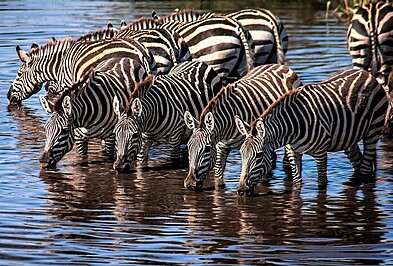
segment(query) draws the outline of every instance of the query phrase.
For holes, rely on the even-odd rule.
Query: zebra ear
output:
[[[113,108],[116,115],[120,118],[121,114],[120,109],[120,104],[119,100],[117,96],[114,96],[113,103]]]
[[[65,96],[62,102],[62,106],[63,110],[66,115],[70,116],[71,114],[72,109],[71,100],[70,96],[66,95],[68,96]]]
[[[42,95],[40,95],[39,100],[41,104],[41,105],[46,113],[51,114],[53,111],[50,106],[51,106],[46,97]]]
[[[37,43],[33,42],[31,46],[31,49],[36,48],[38,48],[39,47]]]
[[[260,118],[256,120],[255,127],[257,134],[263,138],[265,137],[266,131],[264,123],[262,119]]]
[[[214,127],[214,118],[212,112],[208,112],[205,117],[204,122],[206,127],[209,131],[213,131]]]
[[[184,116],[184,120],[186,124],[186,125],[189,129],[194,131],[197,127],[198,126],[198,122],[192,115],[189,111],[185,111]]]
[[[22,50],[18,44],[16,47],[16,51],[20,60],[25,63],[28,63],[30,61],[30,57],[29,56],[23,49]]]
[[[135,98],[132,102],[131,106],[132,114],[137,117],[140,117],[142,112],[142,104],[139,98]]]
[[[123,19],[120,23],[120,29],[122,29],[126,27],[127,26],[127,22],[124,20]]]
[[[243,121],[237,114],[235,117],[235,122],[238,130],[242,135],[247,136],[249,135],[249,128],[250,128],[248,124]]]

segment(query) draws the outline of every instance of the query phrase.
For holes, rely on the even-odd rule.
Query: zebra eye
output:
[[[206,145],[204,150],[206,151],[204,152],[210,152],[211,150],[211,146],[210,145]]]

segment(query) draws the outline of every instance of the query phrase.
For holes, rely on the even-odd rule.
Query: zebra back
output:
[[[125,29],[120,31],[116,35],[117,38],[131,38],[136,40],[146,47],[153,55],[157,65],[157,73],[162,74],[168,73],[171,68],[176,64],[182,62],[191,60],[191,55],[187,45],[181,36],[177,32],[166,29],[152,29],[135,31],[128,28]]]
[[[393,61],[393,37],[391,33],[393,30],[393,7],[389,4],[380,1],[376,3],[372,1],[369,5],[363,6],[358,6],[354,13],[353,17],[348,28],[347,37],[348,48],[352,58],[352,63],[355,68],[364,69],[370,72],[376,77],[381,78],[381,83],[386,84],[388,76],[392,69]]]
[[[94,68],[102,62],[112,58],[131,58],[141,63],[147,71],[156,72],[156,65],[154,59],[146,48],[138,42],[132,39],[116,39],[108,39],[92,41],[80,41],[75,43],[67,52],[62,62],[60,76],[58,80],[62,87],[62,89],[70,86],[87,72],[90,68]]]
[[[258,65],[269,63],[273,63],[284,64],[285,60],[285,53],[287,52],[288,44],[288,37],[284,26],[280,19],[270,11],[262,8],[257,8],[255,9],[246,9],[228,14],[227,17],[231,17],[237,20],[244,28],[250,32],[255,44],[255,63]]]
[[[227,78],[237,79],[245,75],[253,66],[253,43],[252,39],[240,24],[233,19],[222,17],[213,17],[211,18],[198,20],[187,23],[181,24],[175,29],[180,34],[188,45],[190,51],[193,59],[204,62],[212,67],[222,78],[225,83]]]
[[[189,22],[197,20],[202,19],[210,18],[215,16],[215,13],[202,11],[193,9],[182,9],[178,11],[176,11],[159,19],[162,24],[172,21]]]
[[[129,23],[121,27],[121,30],[127,30],[125,29],[132,30],[138,30],[153,29],[157,28],[162,24],[159,20],[148,17],[143,17],[139,19]]]
[[[287,66],[276,64],[269,64],[256,67],[250,71],[247,75],[234,83],[222,88],[218,94],[209,101],[199,117],[199,125],[203,128],[206,115],[210,112],[214,114],[217,142],[224,139],[237,138],[242,139],[241,133],[239,134],[233,121],[234,116],[237,115],[250,124],[256,118],[270,105],[283,94],[301,85],[301,81],[295,72]]]

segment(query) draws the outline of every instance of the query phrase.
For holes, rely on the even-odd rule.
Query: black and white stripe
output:
[[[224,83],[238,79],[244,75],[253,68],[254,62],[254,43],[250,34],[245,30],[241,24],[234,19],[222,17],[212,17],[210,18],[197,20],[185,23],[174,21],[176,26],[164,24],[160,27],[169,27],[179,33],[187,44],[192,56],[193,60],[197,60],[205,63],[212,67],[220,76]]]
[[[138,85],[135,91],[131,96],[130,104],[124,112],[120,109],[116,112],[119,117],[118,122],[114,130],[116,141],[116,154],[117,158],[114,167],[117,171],[122,171],[128,169],[139,153],[139,159],[143,161],[147,161],[149,148],[154,141],[165,139],[168,141],[171,149],[171,160],[178,159],[180,155],[180,144],[188,140],[191,133],[186,127],[183,119],[183,115],[186,110],[190,112],[197,117],[209,100],[221,89],[222,85],[219,77],[212,68],[201,62],[193,61],[180,63],[166,75],[150,76]]]
[[[46,134],[46,141],[43,155],[40,160],[44,167],[55,167],[56,165],[67,152],[71,150],[75,141],[75,137],[79,134],[79,140],[81,141],[96,137],[100,137],[105,140],[106,149],[107,155],[113,156],[114,143],[113,128],[117,120],[117,116],[115,116],[112,103],[115,96],[118,98],[122,106],[126,106],[130,95],[136,84],[147,76],[147,72],[144,67],[138,61],[131,57],[115,58],[109,59],[104,62],[93,71],[87,72],[81,79],[83,80],[74,84],[71,88],[66,88],[56,103],[53,111],[44,97],[41,95],[40,100],[43,107],[47,112],[52,114],[45,126]]]
[[[305,85],[283,96],[270,106],[251,126],[250,131],[243,123],[241,118],[236,119],[239,130],[246,138],[241,148],[242,160],[242,170],[238,187],[238,192],[243,195],[252,194],[255,186],[260,177],[268,173],[271,168],[270,158],[272,151],[289,143],[292,149],[289,157],[289,161],[295,189],[299,189],[301,185],[302,155],[307,154],[313,156],[316,160],[318,171],[318,183],[321,187],[325,187],[327,183],[327,152],[344,150],[354,169],[354,181],[358,182],[360,178],[371,178],[375,175],[376,167],[376,145],[385,122],[385,117],[388,104],[385,90],[372,75],[365,71],[351,69],[338,72],[320,83]],[[363,153],[359,150],[358,142],[363,140]]]
[[[270,64],[256,67],[252,70],[244,77],[238,81],[223,88],[207,105],[199,118],[199,122],[189,114],[186,117],[187,126],[194,131],[188,143],[189,161],[189,172],[184,182],[185,187],[192,189],[201,189],[204,181],[207,177],[211,169],[215,166],[215,175],[219,186],[224,185],[223,174],[225,169],[226,159],[231,150],[240,148],[244,138],[237,130],[234,121],[234,116],[238,115],[243,119],[249,123],[258,116],[273,102],[286,92],[300,85],[300,81],[295,73],[287,66],[276,64]]]
[[[257,8],[255,9],[245,9],[225,15],[231,17],[237,20],[251,35],[255,44],[255,50],[254,54],[255,60],[255,65],[259,65],[271,63],[285,64],[285,57],[288,47],[288,36],[285,28],[281,20],[269,10],[261,8]]]
[[[371,3],[365,6],[358,6],[354,13],[347,32],[347,38],[348,48],[352,58],[353,66],[356,68],[367,70],[377,77],[382,84],[387,84],[387,79],[392,69],[393,63],[393,37],[392,33],[393,29],[393,5],[379,1],[371,1]]]

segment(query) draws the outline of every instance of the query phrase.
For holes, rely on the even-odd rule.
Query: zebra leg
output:
[[[318,187],[321,191],[322,190],[326,189],[328,180],[327,177],[327,152],[322,153],[317,155],[314,155],[314,157],[316,161],[318,173]]]
[[[149,139],[143,138],[143,139],[140,152],[139,153],[137,156],[137,160],[141,162],[147,162],[148,160],[148,156],[150,148],[153,145],[154,141]]]
[[[363,150],[363,156],[362,163],[360,167],[360,174],[365,182],[371,182],[375,181],[376,163],[376,145],[379,138],[379,136],[378,136],[373,139],[368,139],[363,141],[364,145]]]
[[[302,179],[301,175],[302,169],[302,158],[303,154],[297,152],[292,149],[292,153],[290,155],[288,159],[290,164],[291,171],[291,175],[293,179],[293,189],[296,190],[300,190],[302,185]]]
[[[105,156],[107,156],[110,161],[112,161],[114,160],[114,156],[115,140],[115,135],[116,134],[112,133],[111,134],[103,138],[104,142],[104,146]]]
[[[289,158],[291,155],[292,157],[294,152],[290,145],[285,145],[284,148],[283,168],[283,169],[286,174],[285,180],[292,180],[291,167]]]
[[[75,141],[76,147],[78,154],[83,155],[87,155],[88,151],[88,145],[89,139],[83,131],[78,128],[74,130],[75,136]]]
[[[350,161],[353,168],[353,174],[349,181],[344,182],[345,185],[354,186],[358,186],[362,184],[362,180],[360,172],[360,169],[363,158],[363,156],[357,144],[355,144],[355,145],[349,148],[344,150],[344,152]]]
[[[225,188],[225,184],[223,178],[224,170],[225,172],[226,162],[227,158],[231,150],[228,146],[221,142],[220,142],[216,145],[217,153],[217,154],[215,166],[215,175],[216,187],[219,188]]]

